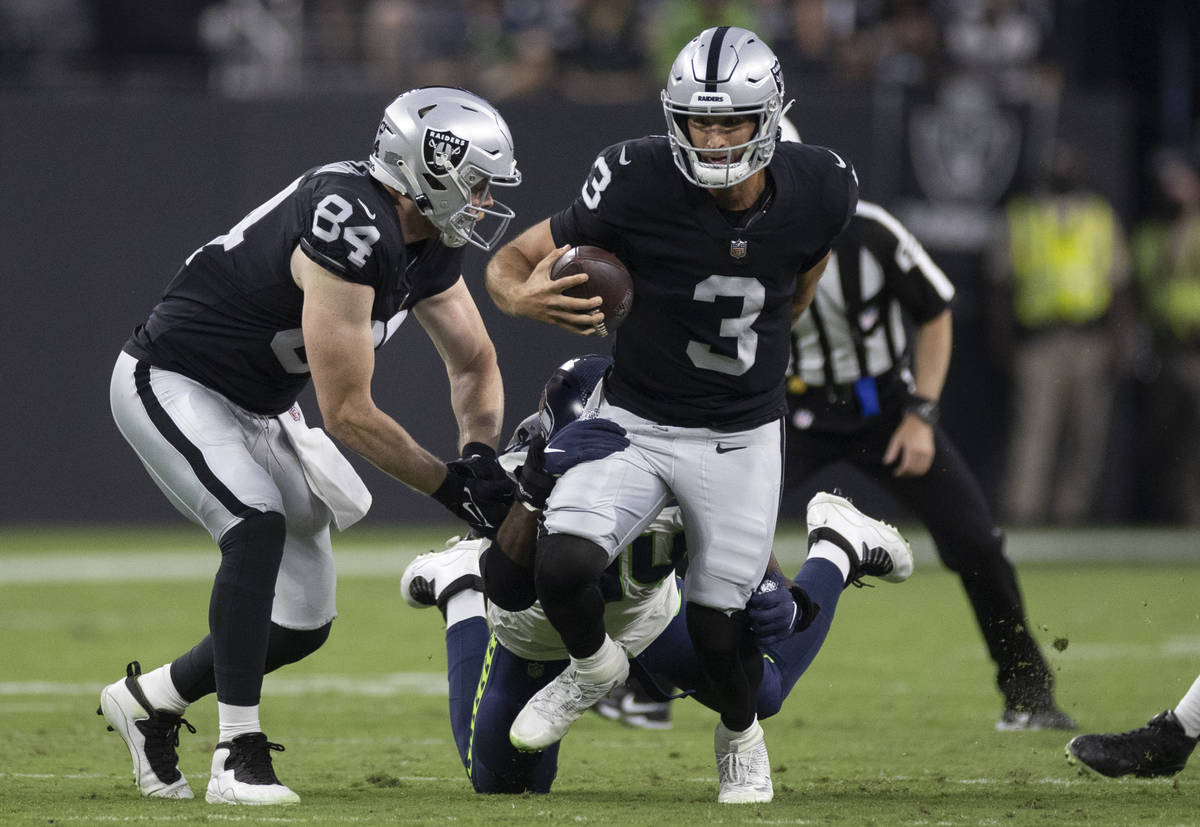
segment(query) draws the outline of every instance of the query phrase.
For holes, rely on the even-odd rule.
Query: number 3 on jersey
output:
[[[723,338],[733,338],[737,340],[737,354],[736,358],[713,353],[711,344],[693,340],[689,341],[686,351],[689,358],[697,367],[735,376],[742,376],[755,364],[758,339],[758,335],[752,326],[764,306],[766,292],[764,286],[757,279],[750,277],[724,276],[713,274],[697,284],[693,294],[693,300],[711,303],[719,296],[743,299],[740,316],[722,318],[718,335]]]

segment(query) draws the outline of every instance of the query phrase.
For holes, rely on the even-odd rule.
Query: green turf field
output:
[[[260,811],[210,806],[202,798],[216,732],[215,702],[207,698],[186,714],[200,732],[182,734],[180,766],[201,798],[181,803],[139,799],[123,744],[95,714],[98,692],[136,658],[149,670],[201,636],[217,553],[197,530],[174,531],[0,531],[0,824],[165,822],[515,824],[648,824],[1107,825],[1200,823],[1200,758],[1173,780],[1105,780],[1079,776],[1063,760],[1064,733],[995,733],[1000,704],[983,647],[958,582],[931,559],[927,540],[916,534],[917,570],[910,582],[845,593],[825,647],[777,717],[765,720],[777,795],[765,806],[717,806],[712,738],[715,715],[688,701],[676,705],[674,729],[661,734],[632,730],[587,715],[565,739],[558,781],[552,796],[480,797],[473,794],[454,750],[447,719],[441,620],[437,612],[409,610],[398,596],[399,573],[414,554],[440,544],[443,530],[403,536],[356,530],[339,539],[340,616],[329,642],[318,654],[267,679],[262,718],[268,735],[288,748],[275,759],[278,773],[304,800],[298,807]],[[1090,730],[1128,729],[1175,703],[1200,670],[1200,543],[1194,531],[1015,532],[1011,538],[1030,615],[1058,677],[1060,702]],[[787,569],[797,568],[803,552],[800,534],[783,532],[778,549]]]

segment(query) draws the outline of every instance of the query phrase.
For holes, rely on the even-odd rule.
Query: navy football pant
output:
[[[460,757],[477,793],[548,793],[557,771],[558,744],[539,753],[521,753],[511,745],[508,735],[511,724],[528,699],[566,667],[568,661],[530,661],[516,656],[491,637],[485,618],[474,617],[448,628],[446,634],[451,728]],[[758,690],[757,713],[759,720],[774,715],[824,643],[845,583],[839,569],[827,560],[815,558],[806,562],[795,580],[821,608],[814,622],[804,631],[764,650],[763,678]],[[688,635],[682,611],[637,659],[663,689],[691,690],[699,701],[711,706],[712,691],[705,684],[701,667]]]

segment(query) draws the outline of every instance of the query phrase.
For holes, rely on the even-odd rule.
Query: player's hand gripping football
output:
[[[748,607],[751,627],[759,644],[770,645],[781,642],[793,634],[807,628],[817,616],[820,607],[814,603],[805,591],[776,572],[768,572],[749,600]]]
[[[601,297],[579,298],[564,295],[565,290],[587,282],[587,275],[582,273],[553,280],[550,276],[551,270],[562,254],[571,248],[568,244],[552,251],[538,263],[513,299],[515,314],[556,326],[581,335],[593,335],[604,316],[599,309],[602,303]]]
[[[603,458],[623,449],[629,445],[625,430],[616,423],[604,418],[578,419],[566,425],[547,442],[541,434],[532,437],[524,465],[518,471],[517,497],[532,508],[540,510],[544,507],[558,477],[577,464]]]
[[[493,538],[513,502],[515,486],[500,465],[495,450],[481,443],[468,443],[459,458],[446,464],[447,474],[445,481],[431,496],[458,517],[469,523],[477,532]]]

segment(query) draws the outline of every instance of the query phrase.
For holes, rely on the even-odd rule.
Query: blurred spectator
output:
[[[1118,333],[1132,330],[1128,301],[1128,253],[1122,227],[1109,201],[1083,186],[1079,159],[1071,146],[1061,143],[1056,146],[1046,179],[1032,195],[1014,197],[1007,205],[989,269],[998,295],[992,305],[995,323],[993,347],[1003,363],[1011,370],[1014,410],[1002,505],[1009,519],[1018,523],[1077,523],[1090,516],[1104,464],[1114,386]]]
[[[649,66],[656,84],[663,84],[677,55],[684,45],[706,28],[717,26],[738,26],[755,32],[773,47],[773,31],[762,28],[755,2],[751,0],[662,0],[649,23],[650,39],[648,46],[650,57]]]
[[[1055,90],[1061,82],[1057,69],[1043,60],[1046,45],[1053,27],[1053,13],[1049,0],[959,0],[948,5],[951,13],[945,25],[944,42],[946,53],[958,66],[994,76],[1007,100],[1031,100],[1044,94],[1046,85]]]
[[[937,23],[926,0],[890,0],[884,5],[884,18],[866,33],[872,39],[873,75],[877,81],[893,85],[922,86],[933,80],[940,53],[940,39]]]
[[[653,88],[661,87],[663,80],[651,83],[643,38],[644,26],[638,12],[639,3],[634,0],[582,0],[576,13],[574,37],[560,47],[558,61],[561,72],[561,91],[570,99],[585,102],[632,102],[644,100]]]
[[[1150,441],[1157,466],[1151,473],[1155,509],[1151,516],[1200,524],[1200,304],[1200,172],[1194,159],[1177,152],[1164,152],[1156,161],[1154,173],[1162,211],[1139,226],[1133,237],[1133,258],[1140,306],[1153,331],[1162,370],[1150,390],[1149,419]]]
[[[86,65],[85,58],[95,48],[96,30],[91,17],[88,0],[0,0],[0,78],[5,84],[54,86],[64,83],[87,83],[85,72],[94,68]]]
[[[492,18],[494,38],[484,52],[491,60],[477,66],[482,93],[490,100],[497,101],[530,95],[555,88],[558,80],[557,53],[558,44],[572,28],[575,2],[557,2],[553,0],[504,0],[491,5],[497,6]]]
[[[301,86],[302,75],[304,8],[301,0],[221,0],[201,3],[205,6],[199,20],[198,33],[212,61],[209,88],[231,97],[247,97],[298,90]],[[348,38],[347,18],[333,9],[329,13],[334,19],[329,22],[330,28]],[[344,44],[343,49],[352,50],[353,46]]]
[[[840,81],[846,78],[835,70],[843,45],[855,30],[855,0],[792,0],[787,6],[773,47],[784,68],[789,88],[800,88],[805,81]],[[793,78],[801,84],[793,87]]]

